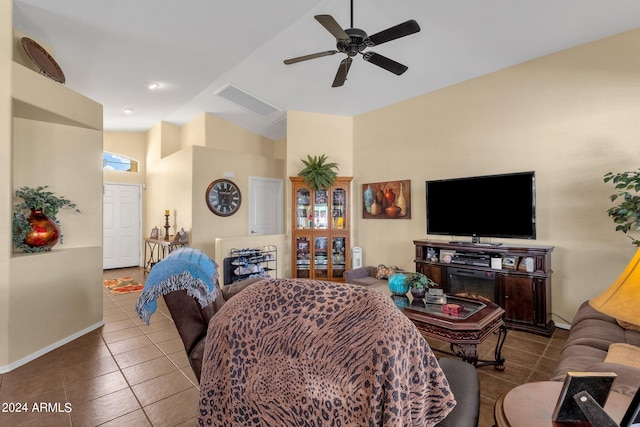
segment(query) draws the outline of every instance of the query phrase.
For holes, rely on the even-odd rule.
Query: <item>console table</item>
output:
[[[144,274],[148,273],[155,264],[164,258],[174,250],[178,248],[187,246],[188,242],[185,241],[181,242],[177,242],[170,240],[165,240],[148,238],[144,238],[145,245],[144,252]]]
[[[554,247],[505,244],[481,244],[448,242],[432,240],[414,240],[416,271],[424,274],[440,285],[445,293],[465,296],[485,298],[505,309],[504,320],[507,327],[511,329],[520,330],[550,337],[556,326],[551,318],[551,253]],[[501,268],[492,268],[492,263],[497,266]]]

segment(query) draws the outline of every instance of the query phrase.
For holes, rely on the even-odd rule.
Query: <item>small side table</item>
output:
[[[169,241],[158,239],[144,238],[145,245],[144,254],[144,274],[149,273],[152,267],[158,262],[163,259],[174,250],[178,248],[187,246],[188,242],[177,242],[170,240]]]
[[[532,426],[541,427],[562,427],[566,426],[577,427],[576,423],[553,423],[551,417],[563,385],[562,381],[544,381],[523,384],[503,393],[496,401],[494,408],[494,416],[497,427],[528,427]],[[633,397],[611,391],[604,408],[608,415],[618,423],[620,422],[631,402]]]

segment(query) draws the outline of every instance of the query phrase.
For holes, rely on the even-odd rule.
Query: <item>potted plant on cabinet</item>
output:
[[[49,251],[62,237],[59,228],[60,224],[56,216],[61,208],[68,208],[80,213],[75,204],[66,198],[57,196],[52,192],[47,190],[48,186],[30,187],[25,186],[17,189],[15,195],[23,201],[15,204],[12,221],[13,235],[13,242],[16,248],[28,252],[36,252]]]
[[[305,167],[297,175],[304,178],[305,182],[310,186],[313,191],[329,188],[337,179],[337,174],[334,169],[338,169],[338,164],[331,162],[326,164],[327,157],[323,154],[319,156],[308,156],[307,160],[301,159]]]
[[[616,192],[609,197],[612,202],[618,201],[618,205],[609,208],[607,212],[616,224],[616,231],[621,231],[625,234],[631,230],[640,231],[640,194],[640,171],[615,173],[609,172],[604,175],[604,182],[613,182]],[[640,240],[629,236],[635,246],[640,246]]]

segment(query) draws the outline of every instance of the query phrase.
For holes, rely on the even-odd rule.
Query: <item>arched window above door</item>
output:
[[[110,170],[126,172],[138,172],[138,161],[128,157],[121,155],[107,152],[103,152],[103,170]]]

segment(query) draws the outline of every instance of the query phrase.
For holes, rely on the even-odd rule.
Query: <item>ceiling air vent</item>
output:
[[[285,114],[280,117],[274,120],[273,119],[273,123],[281,126],[286,128],[287,122],[287,118],[286,114]]]
[[[267,117],[277,112],[282,111],[231,84],[227,84],[214,94],[224,98],[247,110],[252,112],[262,117]]]

